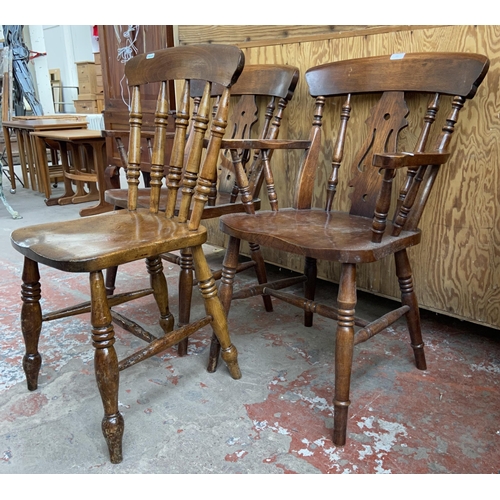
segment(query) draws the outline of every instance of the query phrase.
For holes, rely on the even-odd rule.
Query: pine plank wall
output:
[[[422,243],[410,251],[416,290],[422,308],[500,329],[500,174],[499,155],[500,133],[500,26],[477,25],[455,26],[177,26],[178,44],[201,43],[233,43],[244,49],[247,64],[258,63],[290,64],[299,67],[302,75],[310,67],[330,61],[359,57],[404,52],[439,51],[458,51],[483,53],[491,59],[490,71],[473,101],[466,104],[454,139],[455,151],[446,168],[441,171],[420,225],[423,231]],[[305,80],[301,79],[282,126],[281,137],[307,138],[314,101],[308,94]],[[360,289],[390,298],[400,298],[392,259],[359,268],[358,285]],[[289,192],[298,168],[300,154],[289,153],[285,155],[276,154],[273,159],[277,185]],[[264,249],[265,260],[288,269],[302,271],[302,258]],[[320,277],[337,283],[340,268],[336,265],[320,263],[318,272]],[[207,224],[210,242],[223,246],[226,240],[218,229],[218,220]],[[318,174],[317,202],[322,206],[319,182],[324,181],[325,171]],[[325,164],[329,165],[328,147],[325,143]]]

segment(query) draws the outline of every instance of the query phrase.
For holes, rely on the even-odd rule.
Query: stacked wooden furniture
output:
[[[111,211],[114,206],[105,202],[104,197],[106,186],[104,175],[106,155],[105,148],[105,140],[100,131],[90,130],[67,129],[65,130],[58,130],[35,132],[31,133],[41,146],[39,151],[40,163],[44,162],[44,143],[56,143],[60,153],[62,171],[65,191],[62,196],[51,199],[51,204],[57,204],[61,205],[83,203],[93,201],[99,201],[96,205],[84,208],[79,213],[81,217]],[[47,166],[43,170],[48,171]]]
[[[70,115],[54,115],[47,116],[15,117],[11,120],[3,121],[2,125],[12,190],[15,191],[16,187],[14,165],[14,159],[11,138],[15,136],[17,140],[23,183],[24,187],[46,193],[45,203],[50,206],[51,189],[50,185],[51,181],[63,180],[62,167],[57,163],[56,144],[41,143],[31,132],[66,129],[87,129],[87,122],[81,117]],[[51,164],[50,169],[47,155],[49,151],[51,158]]]
[[[100,61],[100,57],[96,54],[96,58],[98,62],[90,61],[76,62],[78,78],[78,97],[74,102],[75,108],[77,113],[90,114],[94,114],[102,112],[104,103],[104,98],[102,80],[102,73]]]
[[[95,64],[96,86],[96,99],[97,113],[102,113],[104,109],[104,94],[103,79],[100,53],[94,53]]]

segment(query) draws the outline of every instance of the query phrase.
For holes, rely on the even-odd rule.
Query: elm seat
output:
[[[340,446],[346,443],[351,372],[355,345],[368,340],[404,316],[406,320],[417,369],[425,370],[426,366],[418,306],[407,249],[420,242],[419,222],[438,172],[450,157],[452,135],[461,110],[467,99],[472,99],[488,70],[489,62],[485,56],[467,53],[405,53],[333,62],[309,69],[305,75],[311,96],[315,98],[312,126],[305,154],[296,180],[294,197],[289,208],[279,208],[278,186],[269,199],[271,210],[256,212],[249,206],[246,214],[231,214],[220,217],[220,229],[229,236],[219,292],[226,311],[230,310],[231,301],[261,294],[285,301],[304,310],[304,326],[312,326],[314,313],[336,320],[333,444]],[[401,294],[401,306],[370,323],[355,316],[357,267],[393,255]],[[253,241],[263,248],[304,256],[304,274],[300,276],[233,291],[234,276],[241,240]],[[335,306],[314,301],[318,259],[339,263],[341,272]],[[312,201],[320,198],[314,190],[316,177],[323,179],[322,208],[315,208]],[[304,297],[284,291],[287,286],[304,282]],[[208,367],[213,370],[217,363],[217,351],[215,347]],[[332,132],[331,146],[322,143],[322,134]],[[462,159],[457,157],[447,168],[460,168]],[[268,174],[265,181],[274,187],[273,175]],[[392,195],[392,185],[397,182],[401,188]],[[330,173],[320,172],[324,164],[328,165]],[[326,119],[336,115],[338,120]]]
[[[87,218],[75,219],[69,228],[62,224],[45,223],[16,230],[10,235],[13,247],[29,259],[66,272],[91,272],[104,269],[111,265],[123,264],[166,252],[178,250],[186,245],[195,246],[205,243],[207,236],[205,227],[201,226],[195,231],[189,231],[186,225],[180,225],[172,219],[162,218],[146,209],[138,209],[134,211],[120,210],[94,216],[90,225]],[[122,243],[127,240],[127,247]]]
[[[187,47],[174,47],[136,56],[126,63],[125,72],[131,93],[130,124],[130,146],[127,168],[127,208],[68,221],[41,224],[16,230],[11,235],[12,244],[23,256],[21,327],[26,349],[23,364],[29,390],[37,390],[41,359],[38,347],[43,322],[90,312],[92,345],[95,349],[95,374],[104,409],[104,416],[101,426],[112,463],[121,463],[124,420],[118,408],[119,372],[169,348],[208,324],[223,346],[223,356],[232,379],[241,378],[236,349],[230,339],[225,312],[219,299],[215,282],[201,246],[206,240],[206,230],[200,224],[203,209],[216,176],[217,160],[227,121],[231,87],[239,76],[244,65],[244,55],[237,47],[225,45],[194,45]],[[169,307],[169,296],[160,253],[189,249],[207,315],[176,328]],[[120,319],[113,307],[150,294],[154,297],[158,310],[162,336],[156,337],[131,321],[126,322],[136,335],[148,343],[119,362],[114,346],[114,325]],[[68,272],[89,272],[90,301],[47,313],[42,315],[39,263]],[[157,83],[158,94],[151,154],[151,192],[148,208],[138,207],[137,199],[141,160],[142,113],[141,102],[141,88],[148,83]],[[151,287],[109,296],[106,291],[102,270],[145,258]],[[172,82],[181,87],[169,171],[169,199],[174,201],[163,212],[159,210],[159,197],[165,157],[165,141],[169,106],[167,89]],[[219,105],[208,134],[208,143],[203,161],[202,156],[211,108],[210,97],[212,85],[219,85],[222,89]],[[190,80],[203,80],[203,90],[196,116],[190,115]],[[193,123],[193,130],[187,142],[186,131],[190,118]],[[179,209],[175,210],[177,195],[180,199]]]
[[[392,230],[392,223],[388,222],[387,227],[388,235],[384,240],[384,245],[368,241],[366,235],[371,233],[372,221],[366,217],[352,216],[343,212],[327,212],[321,209],[298,210],[290,209],[283,209],[277,212],[263,211],[249,217],[244,214],[232,214],[224,216],[219,225],[223,232],[233,237],[243,240],[250,239],[261,246],[274,248],[316,259],[350,263],[364,263],[375,262],[393,253],[420,243],[421,231],[404,231],[397,237],[389,235]],[[307,244],[304,243],[304,234],[308,235]]]

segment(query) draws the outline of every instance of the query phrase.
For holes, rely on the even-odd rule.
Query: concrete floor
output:
[[[411,474],[498,474],[500,470],[500,332],[422,311],[428,370],[424,372],[415,369],[404,321],[356,348],[347,443],[342,449],[331,444],[335,323],[318,317],[313,328],[302,327],[300,310],[276,301],[274,313],[264,313],[260,298],[234,302],[229,317],[232,339],[238,350],[243,379],[233,381],[222,363],[215,374],[206,373],[210,333],[207,327],[191,338],[188,356],[179,359],[173,349],[122,372],[120,384],[120,409],[125,419],[124,460],[119,466],[110,464],[100,428],[103,411],[93,372],[93,356],[87,315],[43,324],[40,348],[43,360],[38,391],[27,392],[21,362],[24,350],[20,327],[20,293],[22,257],[10,246],[9,235],[13,229],[34,223],[74,219],[83,205],[45,207],[42,195],[20,187],[16,194],[9,194],[9,182],[3,177],[7,200],[24,217],[15,221],[0,203],[0,255],[2,274],[0,341],[0,474],[38,473],[105,474],[143,473],[282,474]],[[42,306],[49,310],[89,298],[87,275],[70,275],[41,266]],[[158,331],[151,297],[119,307],[147,327]],[[121,267],[117,284],[121,291],[148,284],[143,262]],[[358,315],[369,319],[391,307],[391,302],[361,293]],[[116,348],[120,357],[143,343],[118,327]],[[175,266],[165,266],[175,315],[177,310]],[[328,302],[333,285],[323,282],[317,296]],[[224,255],[219,249],[209,248],[210,259],[216,267]],[[196,294],[193,318],[202,310]],[[238,279],[252,280],[251,271]],[[280,271],[270,266],[272,275]]]

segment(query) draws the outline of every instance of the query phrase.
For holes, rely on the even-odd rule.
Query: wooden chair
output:
[[[255,136],[261,139],[278,139],[282,117],[288,103],[292,97],[299,78],[299,71],[296,67],[287,65],[269,65],[247,65],[231,90],[232,102],[236,101],[230,113],[229,123],[231,128],[228,139],[246,140]],[[201,219],[212,219],[228,213],[240,213],[245,211],[232,165],[234,160],[222,140],[217,181],[213,183],[211,191]],[[191,299],[193,284],[193,269],[191,252],[187,247],[177,255],[170,253],[162,254],[162,258],[180,266],[179,283],[179,327],[190,322]],[[251,180],[250,193],[255,208],[260,209],[259,194],[263,180],[263,162],[259,150],[243,149],[237,151],[238,158]],[[259,283],[265,282],[265,265],[258,246],[251,242],[250,247],[252,260],[238,265],[237,273],[254,266]],[[127,189],[112,189],[105,192],[105,200],[118,208],[125,208],[127,201]],[[124,134],[111,130],[108,134],[114,138],[123,163],[126,164],[127,153],[124,144]],[[204,88],[199,82],[192,82],[191,93],[195,114]],[[114,293],[117,267],[106,270],[106,286],[109,294]],[[138,206],[149,206],[150,188],[143,188],[138,190]],[[165,210],[168,198],[168,188],[162,188],[160,192],[160,210]],[[215,100],[214,113],[224,88],[213,85],[212,96]],[[188,341],[187,338],[178,345],[178,353],[181,357],[187,353]],[[115,313],[114,318],[122,327],[127,327],[128,319]],[[263,296],[266,311],[272,311],[272,304],[269,296]],[[150,133],[142,134],[150,151]],[[221,269],[213,272],[216,281],[221,276]]]
[[[230,86],[236,81],[244,65],[244,54],[236,47],[216,44],[169,48],[137,56],[127,62],[125,70],[132,96],[130,115],[130,149],[127,173],[128,181],[128,208],[65,222],[49,223],[18,229],[11,234],[12,245],[24,256],[21,323],[26,349],[23,363],[29,390],[35,390],[41,362],[38,345],[42,322],[91,311],[92,339],[95,350],[95,373],[104,408],[103,430],[112,463],[119,463],[122,459],[123,418],[118,410],[118,394],[119,372],[175,344],[205,325],[211,325],[224,347],[224,357],[232,377],[236,379],[241,376],[237,361],[237,351],[230,341],[225,314],[217,295],[217,290],[201,246],[206,240],[206,229],[199,225],[215,174],[220,145],[227,123]],[[168,306],[168,293],[160,254],[190,247],[207,315],[173,332],[174,321]],[[160,324],[164,332],[161,338],[149,337],[150,344],[119,362],[113,345],[115,341],[110,308],[152,292],[160,311]],[[40,303],[39,263],[67,272],[88,272],[90,277],[90,302],[60,311],[42,314]],[[159,91],[155,119],[155,133],[152,156],[151,204],[148,208],[137,207],[141,128],[140,86],[151,82],[158,82]],[[151,289],[106,297],[102,269],[145,258],[151,284]],[[163,174],[165,129],[168,106],[166,95],[167,83],[173,80],[184,80],[176,122],[176,129],[167,185],[172,203],[166,207],[166,212],[159,212],[160,187]],[[192,79],[207,81],[198,112],[194,118],[193,136],[182,183],[181,178],[189,117],[189,86]],[[212,121],[206,155],[200,172],[199,168],[204,139],[210,116],[210,89],[212,81],[224,87],[215,119]],[[174,214],[177,194],[182,197],[178,215]]]
[[[219,294],[227,312],[232,300],[265,293],[304,309],[306,326],[311,326],[313,313],[336,320],[334,422],[333,443],[345,445],[351,372],[354,345],[371,338],[405,315],[418,370],[426,369],[418,306],[412,282],[412,273],[406,249],[420,242],[419,221],[440,167],[451,155],[450,141],[461,109],[467,99],[471,99],[488,71],[489,61],[483,55],[460,53],[409,53],[334,62],[309,69],[305,75],[311,96],[316,97],[313,123],[307,150],[297,178],[295,195],[291,207],[278,210],[277,196],[272,201],[272,210],[221,216],[220,223],[221,230],[230,236],[224,262]],[[294,282],[305,281],[305,297],[279,290],[290,284],[290,279],[233,292],[233,281],[241,240],[252,241],[264,247],[305,256],[305,273]],[[389,255],[394,256],[402,303],[400,307],[371,323],[355,318],[357,266],[377,261]],[[315,178],[321,162],[321,131],[334,125],[323,119],[324,111],[335,112],[339,117],[336,141],[332,143],[331,175],[325,175],[324,208],[315,208],[312,203]],[[341,271],[336,307],[313,302],[317,260],[339,262]],[[402,186],[395,197],[391,193],[395,173]],[[257,147],[266,148],[262,140]],[[334,203],[343,210],[334,210]],[[362,327],[355,333],[354,325]],[[359,115],[364,110],[369,117]],[[346,159],[349,164],[341,168]]]

